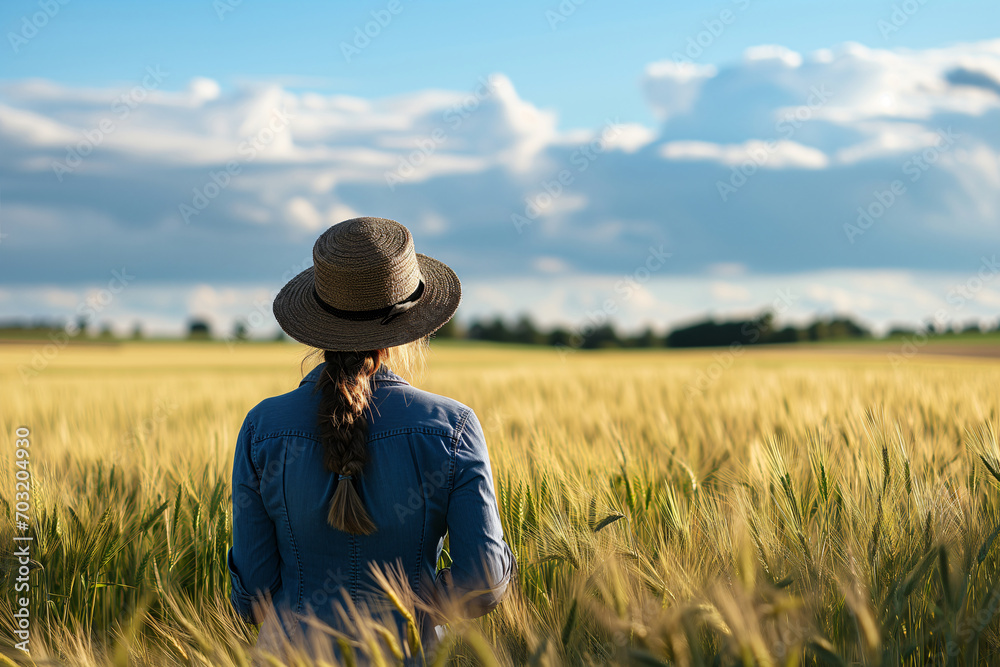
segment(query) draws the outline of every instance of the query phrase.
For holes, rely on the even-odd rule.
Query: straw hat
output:
[[[363,217],[344,221],[331,227],[318,238],[313,249],[314,266],[297,275],[284,286],[274,299],[273,312],[281,328],[293,339],[314,347],[330,350],[373,350],[405,344],[436,331],[454,315],[461,299],[461,284],[455,272],[442,262],[415,252],[411,232],[399,222],[383,218]]]

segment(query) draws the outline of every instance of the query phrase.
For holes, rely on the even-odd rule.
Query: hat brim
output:
[[[428,256],[415,253],[424,281],[424,290],[417,303],[385,324],[380,319],[357,321],[337,317],[323,309],[313,297],[314,279],[314,268],[310,267],[293,278],[279,292],[273,301],[273,313],[281,329],[296,341],[321,349],[342,351],[355,350],[359,351],[381,349],[405,344],[431,334],[450,320],[456,311],[461,298],[461,284],[455,272],[445,264]]]

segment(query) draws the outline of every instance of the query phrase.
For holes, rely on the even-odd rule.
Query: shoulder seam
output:
[[[462,414],[452,436],[452,445],[450,449],[448,460],[449,467],[447,485],[449,492],[448,497],[445,502],[445,515],[447,516],[450,511],[450,505],[451,495],[454,490],[457,462],[458,444],[468,419],[473,412],[470,407],[464,406],[465,410]]]
[[[457,452],[458,443],[464,431],[464,429],[469,417],[473,412],[472,408],[465,406],[465,411],[462,415],[459,422],[456,427],[453,437],[454,446],[453,449]]]
[[[255,444],[255,428],[252,420],[247,420],[248,434],[248,455],[254,468],[259,483],[263,477],[257,461]]]

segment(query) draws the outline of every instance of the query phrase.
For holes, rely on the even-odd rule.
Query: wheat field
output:
[[[521,564],[517,584],[499,609],[471,623],[454,623],[429,663],[501,665],[861,665],[1000,664],[1000,447],[1000,361],[919,354],[899,364],[867,351],[749,350],[723,364],[711,351],[571,351],[434,342],[426,369],[413,384],[461,400],[478,413],[489,443],[505,533]],[[248,665],[253,657],[254,629],[239,622],[228,607],[229,479],[237,431],[246,412],[263,398],[291,390],[302,376],[305,348],[287,344],[139,343],[102,347],[67,346],[26,372],[42,344],[0,346],[1,501],[10,518],[0,530],[4,664],[115,665]],[[15,649],[17,560],[15,483],[19,470],[30,470],[30,657]],[[375,664],[398,664],[414,647],[380,629],[376,620],[357,617],[357,638],[342,640],[346,665],[367,658]],[[29,429],[29,463],[18,465],[18,428]]]

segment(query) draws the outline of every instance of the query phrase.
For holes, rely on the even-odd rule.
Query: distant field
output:
[[[453,664],[796,664],[945,664],[1000,664],[1000,548],[995,544],[1000,524],[1000,352],[985,341],[932,340],[905,355],[900,341],[735,349],[576,351],[457,342],[434,343],[420,387],[458,399],[476,409],[489,441],[506,534],[521,563],[519,587],[497,611],[468,627],[455,627],[447,644]],[[37,660],[49,652],[62,664],[240,664],[253,633],[228,613],[225,556],[230,534],[229,482],[235,438],[245,413],[261,399],[297,387],[304,347],[270,343],[137,343],[45,349],[38,341],[0,345],[0,430],[7,440],[0,456],[0,500],[14,508],[15,429],[30,428],[31,514],[37,536],[32,555],[42,567],[31,572],[32,655]],[[391,641],[353,646],[359,654],[384,652],[393,665]],[[12,627],[13,595],[0,600],[4,628]],[[16,571],[7,553],[4,590],[12,592]],[[13,523],[6,522],[0,544],[13,545]],[[91,631],[108,646],[79,641]]]

